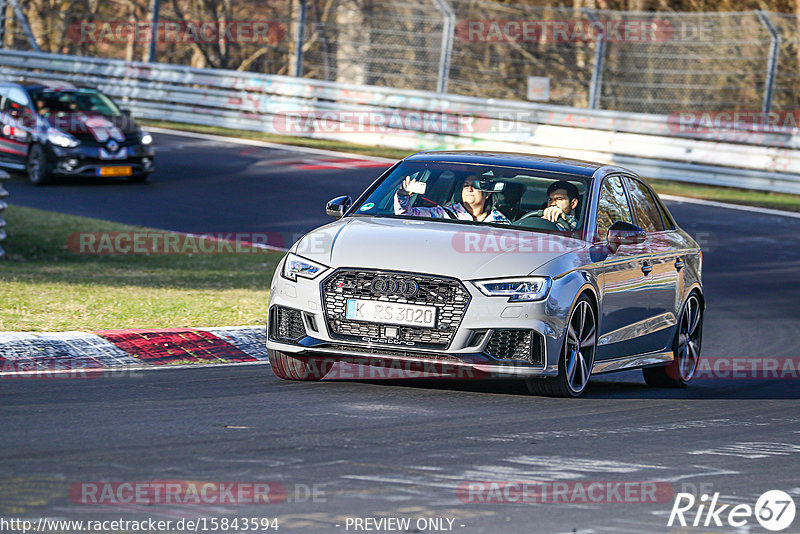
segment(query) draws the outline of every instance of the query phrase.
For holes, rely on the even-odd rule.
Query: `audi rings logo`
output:
[[[376,277],[371,284],[371,290],[373,294],[386,296],[393,295],[408,297],[414,296],[420,287],[417,282],[413,280],[395,279],[384,277]]]

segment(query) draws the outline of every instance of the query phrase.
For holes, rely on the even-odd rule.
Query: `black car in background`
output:
[[[154,154],[151,136],[140,129],[127,110],[122,110],[106,95],[96,89],[63,82],[38,81],[0,82],[0,166],[10,170],[25,171],[33,184],[43,184],[55,176],[124,177],[133,182],[144,182],[154,169]]]

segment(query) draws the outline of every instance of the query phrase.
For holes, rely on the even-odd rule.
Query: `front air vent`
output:
[[[304,325],[301,311],[281,306],[273,306],[269,314],[270,334],[270,338],[277,341],[292,342],[296,342],[306,336],[306,330]]]
[[[544,365],[544,341],[541,334],[532,330],[522,329],[499,329],[493,331],[486,348],[486,352],[494,358],[502,360],[515,360],[526,361],[535,365]]]

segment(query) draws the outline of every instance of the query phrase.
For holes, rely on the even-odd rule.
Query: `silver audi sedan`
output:
[[[523,378],[532,394],[575,398],[584,392],[592,374],[640,368],[648,385],[681,388],[691,380],[699,363],[705,302],[701,278],[702,253],[697,243],[679,227],[656,193],[634,172],[617,166],[525,154],[461,151],[418,152],[398,162],[375,181],[357,200],[342,196],[327,203],[326,212],[337,220],[308,233],[289,250],[273,277],[269,301],[267,350],[274,374],[286,380],[320,380],[343,362],[406,371],[408,376]]]

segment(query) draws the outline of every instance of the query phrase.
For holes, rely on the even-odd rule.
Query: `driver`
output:
[[[543,210],[538,210],[530,213],[536,216],[539,216],[555,224],[559,230],[566,231],[574,231],[577,226],[577,221],[573,213],[578,204],[579,196],[579,189],[573,184],[566,181],[556,181],[548,187],[547,191],[548,201],[548,207]]]
[[[508,219],[496,209],[487,210],[490,206],[489,200],[492,193],[479,189],[481,180],[477,175],[469,175],[465,180],[462,187],[462,202],[453,202],[444,206],[424,207],[411,207],[411,194],[417,181],[408,176],[404,179],[394,197],[394,211],[396,215],[406,215],[439,218],[445,218],[472,221],[510,223]]]

